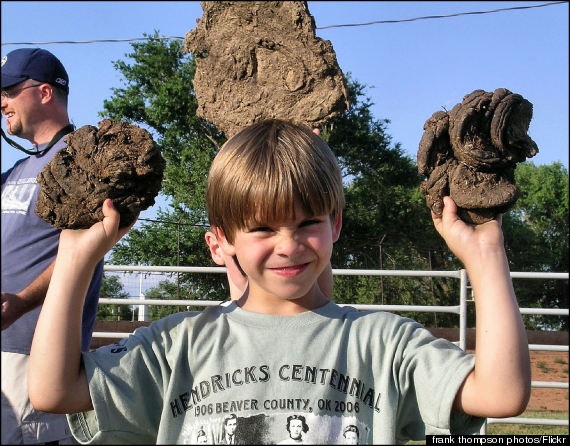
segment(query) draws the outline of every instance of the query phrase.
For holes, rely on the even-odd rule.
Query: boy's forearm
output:
[[[506,256],[503,249],[497,249],[486,253],[474,262],[466,262],[467,271],[473,288],[476,311],[476,350],[475,369],[466,382],[465,390],[471,398],[464,399],[465,405],[470,401],[478,401],[478,407],[462,407],[463,410],[474,415],[501,417],[517,415],[524,410],[530,396],[530,364],[527,338],[513,288]],[[485,411],[479,413],[480,408]]]
[[[32,345],[28,378],[28,383],[30,399],[35,408],[46,412],[63,413],[72,413],[92,408],[87,381],[81,363],[81,331],[83,303],[94,267],[91,261],[85,260],[70,252],[60,252],[57,257],[51,281],[36,328]]]
[[[501,226],[502,216],[480,225],[468,225],[457,216],[457,207],[451,197],[443,197],[444,207],[441,218],[432,212],[432,216],[436,230],[442,235],[451,251],[460,259],[465,266],[473,288],[476,308],[476,353],[474,370],[468,375],[456,396],[454,408],[471,415],[486,417],[505,417],[517,415],[523,411],[530,396],[530,362],[526,334],[512,285]]]

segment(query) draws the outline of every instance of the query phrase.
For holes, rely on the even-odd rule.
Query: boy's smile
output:
[[[278,314],[294,314],[320,307],[327,301],[316,283],[318,278],[330,261],[333,243],[339,238],[342,219],[340,215],[333,223],[329,215],[315,216],[308,217],[302,207],[296,203],[294,215],[291,220],[258,224],[235,232],[232,245],[222,234],[223,242],[222,246],[228,255],[236,255],[242,268],[248,276],[249,292],[241,303],[242,308],[256,312]]]
[[[281,267],[271,268],[276,274],[281,275],[284,277],[293,277],[301,273],[308,267],[309,263],[304,263],[304,264],[289,266],[285,266]]]

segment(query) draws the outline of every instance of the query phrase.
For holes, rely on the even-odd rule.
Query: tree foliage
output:
[[[208,170],[218,148],[224,141],[224,136],[206,121],[196,116],[197,103],[192,85],[196,64],[191,56],[182,53],[182,44],[178,41],[164,42],[155,31],[148,41],[132,44],[133,51],[125,56],[131,61],[114,61],[114,66],[121,75],[124,88],[114,88],[112,97],[104,102],[104,110],[99,115],[115,119],[123,119],[146,128],[152,133],[167,163],[161,193],[172,200],[168,210],[159,210],[157,221],[146,222],[139,228],[132,229],[118,246],[114,248],[110,262],[117,264],[163,265],[169,266],[190,265],[213,265],[204,241],[204,236],[207,219],[205,200],[205,189]],[[204,297],[212,288],[220,291],[214,298],[223,298],[225,279],[220,275],[210,275],[198,281],[197,288]],[[192,280],[190,275],[185,274],[180,279],[183,283]]]
[[[111,98],[105,102],[102,116],[126,120],[148,128],[154,136],[167,162],[162,193],[172,199],[168,209],[159,211],[157,221],[145,222],[137,229],[132,229],[112,253],[111,264],[182,265],[213,265],[204,240],[206,226],[205,187],[210,164],[225,138],[215,127],[195,115],[197,104],[192,86],[195,64],[191,55],[182,54],[180,42],[159,40],[157,31],[146,43],[132,43],[133,51],[126,55],[130,62],[118,60],[113,64],[122,76],[124,87],[115,89]],[[457,270],[462,267],[434,229],[430,213],[418,188],[422,180],[418,174],[416,164],[387,133],[388,120],[377,120],[372,116],[370,99],[366,95],[366,86],[346,75],[351,108],[321,130],[321,136],[326,140],[337,157],[344,176],[346,200],[341,238],[335,245],[332,260],[333,268],[424,270]],[[516,177],[522,195],[515,208],[503,217],[505,241],[513,271],[568,271],[568,172],[559,164],[536,167],[530,162],[517,166]],[[374,303],[428,305],[457,305],[459,293],[458,279],[335,276],[333,299],[340,303]],[[179,274],[174,282],[163,283],[146,294],[160,298],[176,298],[222,300],[229,296],[225,276],[218,274]],[[567,281],[555,281],[545,286],[542,280],[534,285],[517,291],[524,305],[563,305],[568,286]],[[457,315],[416,313],[408,314],[426,325],[458,326]],[[527,318],[528,326],[547,323],[557,325],[544,318]],[[168,310],[153,310],[156,318]]]
[[[110,304],[99,304],[97,309],[96,320],[132,320],[133,316],[133,310],[128,305]],[[102,281],[100,292],[100,298],[121,299],[129,299],[129,294],[124,289],[118,276],[105,274]]]
[[[569,272],[569,198],[568,189],[569,181],[568,170],[560,163],[537,166],[530,162],[517,165],[515,177],[521,195],[514,208],[503,217],[503,224],[506,247],[512,271],[535,272]],[[518,279],[514,281],[515,291],[521,307],[545,307],[568,308],[568,280]],[[524,318],[527,326],[535,328],[546,326],[568,329],[568,318],[531,316]]]
[[[159,38],[156,30],[147,42],[132,44],[133,51],[125,56],[133,60],[131,64],[121,60],[113,62],[115,68],[123,77],[124,88],[114,88],[112,98],[104,101],[104,111],[99,115],[114,119],[123,119],[146,127],[150,130],[167,162],[162,193],[172,198],[174,208],[184,212],[185,220],[192,223],[202,223],[206,222],[205,207],[205,180],[209,167],[217,149],[224,141],[223,134],[219,133],[213,125],[196,116],[197,103],[192,84],[195,68],[194,59],[189,55],[182,53],[182,43],[176,40],[166,43]]]
[[[349,78],[348,87],[351,109],[331,122],[321,134],[335,153],[345,177],[346,206],[344,210],[342,235],[334,247],[332,262],[333,268],[376,269],[428,269],[432,266],[455,269],[446,262],[449,255],[442,240],[434,230],[429,212],[419,191],[420,178],[415,162],[409,157],[404,155],[399,144],[394,144],[387,132],[388,120],[376,120],[369,109],[373,105],[365,94],[365,86]],[[452,281],[394,277],[341,277],[335,277],[333,297],[336,301],[345,303],[439,305],[457,297]],[[415,313],[414,317],[424,323],[437,324],[433,316]],[[454,318],[443,315],[446,324],[455,324]]]

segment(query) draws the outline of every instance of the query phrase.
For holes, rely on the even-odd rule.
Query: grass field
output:
[[[487,427],[487,435],[554,435],[558,434],[565,435],[569,434],[569,426],[562,426],[515,424],[489,424]],[[570,416],[568,412],[541,410],[527,410],[520,416],[524,418],[544,418],[568,420]]]

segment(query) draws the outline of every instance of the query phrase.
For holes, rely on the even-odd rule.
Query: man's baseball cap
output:
[[[5,89],[24,81],[28,79],[32,79],[59,87],[68,93],[69,91],[69,77],[63,65],[58,58],[48,51],[40,48],[25,48],[15,50],[7,54],[1,61],[1,88]]]

